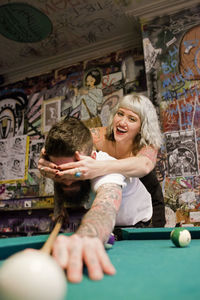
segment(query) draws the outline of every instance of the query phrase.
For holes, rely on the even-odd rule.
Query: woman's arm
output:
[[[76,151],[76,157],[77,161],[65,164],[59,166],[60,170],[58,171],[56,176],[60,178],[64,178],[69,180],[76,179],[80,180],[91,179],[101,176],[113,173],[119,173],[127,177],[142,177],[148,174],[152,171],[155,166],[156,157],[157,151],[151,147],[147,147],[144,149],[135,156],[127,158],[115,160],[103,160],[99,161],[87,156],[80,155],[80,153]],[[80,178],[75,178],[74,176],[77,171],[82,173]]]
[[[38,167],[42,174],[45,172],[45,177],[55,178],[55,176],[61,178],[65,178],[71,180],[80,180],[92,179],[101,176],[113,173],[119,173],[127,177],[142,177],[150,173],[154,168],[156,163],[157,151],[156,149],[150,146],[146,146],[141,149],[136,156],[131,157],[122,159],[106,161],[99,161],[95,160],[90,157],[80,155],[77,151],[76,156],[77,162],[68,163],[60,166],[58,171],[57,167],[44,159],[44,155],[41,157],[38,163]],[[105,151],[106,152],[104,140],[106,127],[99,127],[97,128],[92,128],[91,131],[93,138],[94,144],[97,150]],[[82,173],[82,177],[75,178],[74,176],[77,171],[77,170]]]
[[[153,162],[146,156],[134,156],[136,157],[131,157],[112,161],[102,162],[101,169],[100,173],[108,174],[113,173],[119,173],[125,176],[126,177],[142,177],[146,175],[153,170],[154,166]],[[102,175],[104,174],[99,174]]]

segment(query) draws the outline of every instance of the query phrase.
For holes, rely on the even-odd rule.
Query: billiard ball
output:
[[[50,255],[45,253],[41,251],[33,250],[25,250],[11,256],[5,261],[0,269],[0,295],[2,300],[62,300],[66,293],[67,285],[66,278],[64,272],[57,263]]]
[[[109,239],[107,243],[111,244],[112,245],[113,245],[115,241],[115,237],[113,233],[111,233]]]
[[[177,248],[178,247],[184,247],[188,246],[191,240],[191,235],[189,231],[187,229],[183,228],[176,228],[173,230],[172,231],[170,235],[171,240]]]
[[[115,237],[113,233],[111,233],[109,238],[107,242],[108,243],[105,243],[104,247],[105,245],[105,249],[107,249],[107,250],[112,248],[112,246],[113,246],[115,241]]]

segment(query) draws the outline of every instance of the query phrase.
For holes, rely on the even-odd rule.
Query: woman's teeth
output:
[[[121,132],[122,133],[128,132],[127,131],[127,130],[117,127],[117,131]]]

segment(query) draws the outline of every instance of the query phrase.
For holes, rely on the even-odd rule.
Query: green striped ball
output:
[[[177,228],[173,229],[170,235],[171,240],[176,247],[187,247],[190,243],[191,239],[191,235],[189,231],[187,229],[183,228]]]

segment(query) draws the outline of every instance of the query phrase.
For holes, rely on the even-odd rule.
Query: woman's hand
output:
[[[80,155],[79,151],[76,151],[75,156],[76,161],[60,165],[57,170],[59,170],[56,175],[56,179],[80,180],[84,180],[91,179],[95,178],[101,175],[100,171],[102,168],[102,162],[97,161],[93,158],[88,156]]]
[[[55,164],[45,159],[45,150],[43,147],[40,154],[40,158],[38,162],[38,168],[40,172],[42,175],[43,176],[53,179],[55,179],[55,177],[58,171],[58,166]]]
[[[84,262],[88,270],[89,278],[93,280],[102,280],[104,273],[110,275],[114,275],[116,271],[114,267],[110,261],[107,255],[102,242],[98,238],[94,237],[88,237],[86,236],[82,237],[77,234],[74,234],[70,236],[59,235],[54,243],[53,250],[53,256],[61,267],[67,271],[67,277],[70,282],[77,283],[82,280],[83,272],[83,267]]]

